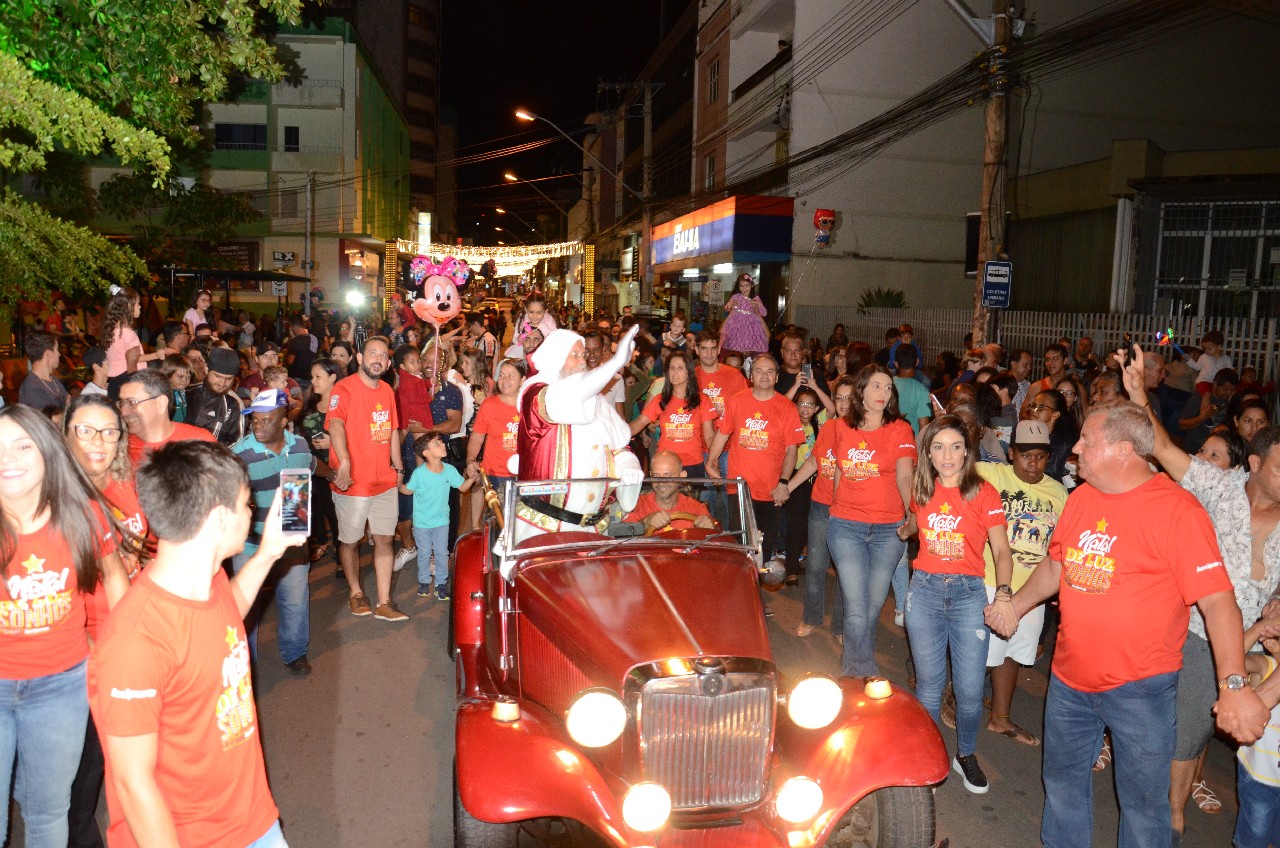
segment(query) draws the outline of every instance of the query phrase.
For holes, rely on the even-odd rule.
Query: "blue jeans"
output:
[[[246,848],[289,848],[283,834],[278,819],[265,834],[248,845]]]
[[[706,486],[700,498],[706,503],[712,516],[722,528],[736,527],[738,522],[736,516],[730,521],[728,500],[725,487],[721,486]],[[721,453],[718,462],[718,468],[722,479],[727,477],[727,450]],[[705,464],[704,471],[697,476],[706,477]]]
[[[1120,809],[1118,848],[1170,845],[1169,774],[1175,746],[1177,672],[1171,672],[1133,681],[1103,692],[1079,692],[1052,675],[1046,699],[1043,774],[1045,797],[1041,836],[1045,848],[1076,846],[1093,830],[1093,764],[1101,749],[1104,727],[1111,729],[1115,780]]]
[[[916,677],[916,696],[934,720],[938,721],[947,668],[947,656],[950,651],[953,684],[956,700],[957,746],[959,756],[975,754],[978,728],[981,717],[989,633],[982,616],[987,600],[983,577],[971,575],[946,575],[917,570],[911,577],[906,599],[905,620]]]
[[[309,647],[309,561],[292,565],[277,562],[264,582],[263,589],[274,582],[274,594],[277,607],[277,633],[281,658],[287,664],[307,654]],[[245,621],[252,658],[257,660],[256,634],[260,620],[268,602],[261,589]],[[255,551],[247,547],[245,551],[232,558],[233,572],[237,574]]]
[[[832,518],[828,524],[827,545],[836,567],[845,606],[843,622],[844,644],[842,662],[842,675],[863,677],[879,674],[875,659],[875,637],[879,613],[887,597],[893,572],[906,545],[896,534],[902,522],[875,524]]]
[[[808,518],[808,541],[805,567],[803,621],[814,627],[822,627],[825,610],[825,590],[827,573],[831,563],[831,558],[827,540],[830,505],[811,500]],[[843,635],[844,601],[842,593],[837,591],[831,625],[833,635]]]
[[[1280,789],[1257,782],[1237,760],[1239,810],[1233,837],[1233,845],[1237,848],[1265,848],[1277,844],[1280,832]]]
[[[908,555],[908,546],[904,546],[903,552],[892,578],[892,589],[895,601],[895,608],[897,613],[903,613],[905,609],[906,598],[908,590],[908,582],[910,574]]]
[[[68,815],[72,782],[79,766],[88,718],[86,659],[66,671],[29,679],[0,679],[0,798],[4,799],[6,815],[0,817],[0,845],[4,844],[7,834],[11,780],[16,774],[16,795],[23,815],[26,848],[66,848],[68,841]]]
[[[412,527],[412,531],[417,549],[418,579],[419,584],[432,584],[431,560],[432,554],[435,553],[436,569],[435,586],[445,586],[448,580],[449,546],[448,547],[449,525],[443,525],[433,528]]]

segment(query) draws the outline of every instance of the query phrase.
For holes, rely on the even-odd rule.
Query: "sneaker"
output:
[[[966,790],[973,794],[985,794],[989,788],[989,783],[977,760],[976,755],[962,756],[958,755],[953,759],[952,770],[962,776],[964,786]]]
[[[398,622],[407,620],[408,616],[397,608],[392,601],[378,605],[373,614],[376,619],[393,622]]]
[[[367,597],[363,594],[356,594],[349,597],[349,604],[352,614],[358,616],[369,616],[373,611]]]
[[[433,596],[433,590],[431,584],[427,583],[418,583],[417,594],[420,597],[429,597]]]
[[[417,547],[412,548],[402,548],[394,557],[393,571],[398,572],[402,570],[406,564],[417,558]]]
[[[304,655],[290,662],[286,663],[286,666],[294,676],[305,677],[311,673],[312,667],[308,660],[307,656]]]
[[[435,599],[442,601],[448,601],[450,598],[450,594],[446,584],[437,584],[435,587]]]

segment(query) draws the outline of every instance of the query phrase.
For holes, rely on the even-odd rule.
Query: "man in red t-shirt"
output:
[[[778,365],[771,355],[763,354],[752,360],[751,387],[726,399],[724,413],[717,421],[717,431],[705,464],[708,477],[720,478],[719,457],[728,445],[728,479],[740,477],[746,480],[757,525],[763,535],[762,557],[766,560],[773,558],[778,543],[779,507],[788,497],[789,471],[794,470],[797,447],[806,441],[795,405],[773,390],[777,380]],[[739,511],[735,495],[731,495],[729,511],[730,520]]]
[[[737,369],[719,363],[720,346],[718,334],[711,331],[703,331],[697,338],[697,351],[698,363],[695,369],[697,385],[702,393],[713,405],[718,415],[723,415],[725,400],[730,396],[748,388],[747,381]]]
[[[1202,613],[1219,676],[1218,726],[1244,744],[1253,743],[1264,730],[1269,712],[1244,679],[1242,620],[1208,514],[1194,496],[1149,468],[1146,458],[1153,452],[1153,429],[1142,408],[1128,402],[1094,410],[1085,422],[1077,448],[1080,476],[1088,480],[1071,494],[1055,528],[1046,559],[1013,597],[1015,615],[1021,616],[1057,592],[1060,600],[1061,624],[1046,704],[1043,773],[1046,797],[1040,837],[1046,848],[1079,845],[1080,834],[1092,833],[1092,766],[1101,748],[1104,725],[1112,732],[1122,841],[1136,845],[1170,844],[1169,774],[1175,746],[1175,697],[1191,603]],[[992,605],[986,613],[989,625],[1007,639],[1017,624],[1003,619]]]
[[[334,385],[325,422],[331,438],[330,464],[336,472],[332,483],[333,498],[339,525],[339,559],[351,593],[348,606],[356,616],[372,615],[381,620],[399,622],[409,617],[396,608],[390,594],[393,565],[392,543],[398,516],[398,487],[404,476],[396,402],[392,388],[380,378],[390,365],[389,341],[380,336],[369,336],[357,357],[359,371]],[[364,536],[367,523],[374,540],[373,562],[378,596],[377,608],[372,608],[360,585],[358,545]]]
[[[135,468],[144,463],[153,451],[168,443],[187,440],[202,441],[217,441],[207,429],[169,420],[171,389],[168,380],[157,370],[142,370],[133,373],[124,381],[119,391],[119,403],[122,417],[128,425],[130,433],[128,447],[130,459]]]
[[[113,848],[156,845],[248,846],[271,837],[283,844],[277,809],[267,784],[250,672],[250,654],[243,621],[273,563],[290,547],[305,542],[305,535],[284,536],[279,530],[279,494],[272,505],[258,550],[230,581],[221,563],[241,550],[250,526],[249,481],[245,466],[222,445],[180,441],[158,450],[137,474],[138,497],[158,542],[157,555],[113,610],[90,657],[88,680],[89,704],[104,746],[110,825],[107,838]]]
[[[706,506],[694,498],[680,492],[680,483],[652,483],[652,491],[640,495],[635,508],[625,517],[628,522],[644,522],[647,527],[654,531],[670,526],[680,528],[691,526],[704,529],[714,529],[715,525]],[[687,476],[679,456],[670,450],[659,450],[650,461],[650,478],[679,478]],[[673,515],[680,513],[692,515],[694,519],[678,518],[673,519]]]

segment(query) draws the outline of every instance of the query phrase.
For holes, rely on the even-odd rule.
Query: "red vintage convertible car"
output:
[[[749,510],[728,497],[720,501],[728,529],[679,528],[693,518],[673,513],[671,525],[657,530],[612,519],[607,536],[580,530],[539,535],[516,543],[511,522],[497,530],[519,498],[545,498],[563,490],[566,480],[512,485],[502,506],[496,503],[488,525],[460,538],[455,552],[452,636],[458,687],[455,776],[455,845],[470,848],[539,845],[765,848],[888,846],[927,848],[935,843],[932,787],[949,773],[945,747],[934,724],[913,696],[884,680],[807,675],[785,680],[774,664],[759,587],[759,540]]]

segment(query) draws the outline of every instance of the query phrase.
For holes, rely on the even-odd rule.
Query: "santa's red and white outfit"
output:
[[[631,438],[629,425],[600,393],[632,355],[635,327],[621,341],[613,357],[593,370],[561,376],[567,358],[575,344],[584,343],[581,335],[565,329],[554,330],[530,357],[538,372],[523,386],[517,404],[520,415],[515,470],[519,481],[617,478],[625,487],[618,492],[620,504],[626,511],[633,507],[643,475],[638,459],[627,449]],[[608,523],[604,507],[606,484],[570,483],[566,492],[520,498],[516,506],[515,539],[519,541],[539,533],[578,529],[598,532]]]

